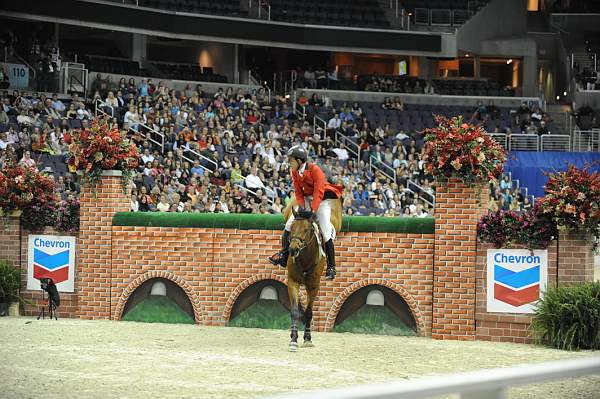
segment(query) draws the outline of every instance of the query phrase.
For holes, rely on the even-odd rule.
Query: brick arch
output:
[[[282,283],[287,286],[287,279],[284,275],[280,275],[272,273],[265,273],[261,274],[254,275],[247,279],[243,281],[233,290],[228,299],[225,305],[225,308],[223,312],[223,320],[227,323],[231,315],[231,312],[236,301],[240,294],[246,289],[252,285],[260,281],[265,280],[274,280]]]
[[[149,271],[137,277],[125,288],[120,296],[115,309],[113,319],[116,320],[120,320],[126,303],[130,295],[147,280],[154,278],[161,278],[169,280],[178,285],[186,294],[192,305],[194,314],[195,323],[197,324],[206,322],[205,317],[206,314],[203,306],[199,301],[197,296],[191,286],[183,278],[179,277],[172,273],[167,271]]]
[[[344,302],[355,292],[359,289],[371,285],[379,285],[387,287],[397,293],[407,304],[415,320],[417,328],[417,333],[421,336],[425,334],[425,325],[424,318],[420,310],[416,301],[409,292],[400,285],[383,279],[363,279],[347,287],[335,300],[328,313],[324,328],[324,331],[332,331],[337,316]]]

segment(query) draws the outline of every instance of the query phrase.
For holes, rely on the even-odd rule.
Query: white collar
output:
[[[298,173],[301,175],[299,176],[303,176],[304,173],[306,168],[307,162],[306,162],[298,169]]]

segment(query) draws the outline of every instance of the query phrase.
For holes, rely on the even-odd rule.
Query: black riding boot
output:
[[[282,268],[286,268],[289,255],[289,251],[290,239],[289,240],[290,232],[284,230],[281,240],[282,246],[282,250],[273,256],[269,257],[269,261],[274,265],[278,265],[282,267]]]
[[[335,253],[334,244],[332,239],[331,239],[325,243],[325,249],[327,260],[326,275],[326,279],[331,280],[335,278],[336,274]]]

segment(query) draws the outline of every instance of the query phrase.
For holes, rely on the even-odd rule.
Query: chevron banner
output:
[[[40,278],[51,278],[56,285],[58,290],[62,292],[74,292],[76,239],[75,237],[68,236],[36,235],[30,234],[28,241],[28,271],[27,290],[40,290]]]
[[[489,249],[487,253],[487,312],[516,313],[533,313],[536,301],[540,299],[545,289],[547,282],[548,250],[541,250],[531,251],[524,249]]]

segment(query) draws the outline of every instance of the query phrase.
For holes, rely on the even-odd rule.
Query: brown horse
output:
[[[320,286],[320,281],[326,262],[326,258],[319,246],[322,241],[316,220],[302,218],[295,212],[296,202],[294,197],[284,211],[284,217],[287,222],[292,212],[295,219],[291,227],[289,248],[290,254],[287,265],[288,291],[290,301],[291,327],[289,350],[296,352],[298,347],[298,324],[303,312],[304,332],[304,347],[312,347],[311,332],[312,313],[314,302],[318,294]],[[336,231],[340,232],[342,217],[342,205],[340,200],[334,200],[332,206],[331,221]],[[301,284],[305,287],[307,294],[307,303],[304,309],[299,300],[299,293]]]

